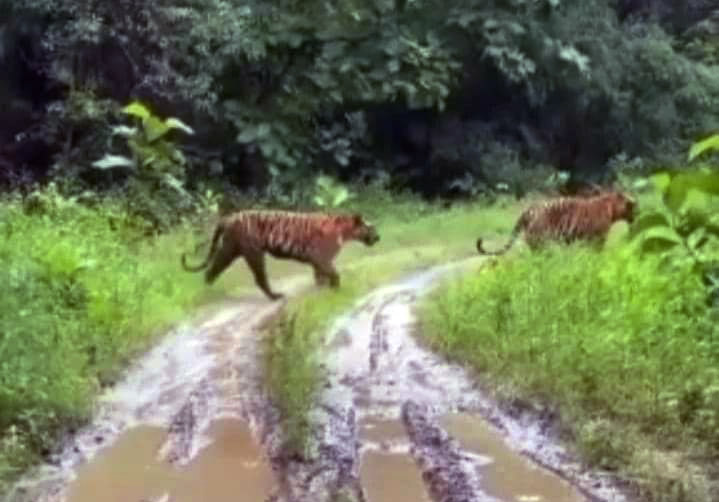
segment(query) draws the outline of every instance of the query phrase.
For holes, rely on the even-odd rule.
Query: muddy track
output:
[[[361,488],[360,471],[363,454],[370,451],[410,455],[415,462],[426,491],[434,502],[477,502],[509,500],[526,495],[505,487],[493,488],[486,466],[493,461],[486,457],[495,453],[466,445],[452,436],[452,427],[444,424],[453,415],[468,417],[470,429],[480,422],[490,429],[488,435],[501,436],[515,456],[522,454],[571,483],[571,487],[556,479],[540,479],[537,484],[554,484],[546,489],[559,500],[622,501],[626,499],[611,480],[585,470],[556,442],[549,419],[544,420],[531,410],[503,410],[487,398],[464,370],[422,347],[412,334],[416,327],[412,309],[418,297],[441,277],[462,269],[460,264],[431,269],[374,292],[349,314],[337,321],[327,356],[328,376],[319,405],[313,416],[316,453],[310,460],[274,458],[285,489],[273,499],[284,502],[319,502],[336,500],[339,494],[350,494],[354,500],[367,500],[367,486]],[[377,440],[360,433],[363,425],[395,431]],[[523,466],[515,475],[535,476],[531,466]]]
[[[488,399],[465,371],[422,347],[414,338],[413,304],[440,278],[462,270],[464,263],[430,269],[371,293],[333,325],[326,349],[326,378],[318,404],[311,414],[311,451],[306,459],[291,455],[284,449],[282,423],[263,386],[261,326],[282,305],[258,300],[233,303],[208,319],[172,333],[130,370],[126,378],[104,400],[93,423],[69,439],[40,474],[23,481],[5,501],[77,502],[85,499],[67,495],[78,472],[108,445],[136,427],[149,424],[164,431],[158,447],[150,450],[155,461],[178,473],[190,468],[213,441],[220,441],[209,432],[217,419],[229,418],[245,422],[263,453],[258,453],[272,469],[272,486],[253,498],[245,493],[236,500],[262,500],[276,502],[382,502],[486,502],[520,500],[563,502],[586,500],[620,502],[627,499],[611,480],[583,469],[556,441],[552,419],[527,409],[502,409]],[[168,488],[155,493],[169,502],[198,501],[186,490]],[[153,498],[141,485],[139,491],[132,491],[132,502]]]

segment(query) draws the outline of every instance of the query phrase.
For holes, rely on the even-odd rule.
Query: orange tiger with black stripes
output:
[[[637,206],[636,201],[626,194],[615,190],[600,191],[588,196],[561,197],[536,204],[529,207],[522,212],[512,231],[510,239],[504,247],[496,251],[484,251],[482,238],[478,239],[476,245],[479,254],[488,255],[501,255],[508,251],[522,234],[530,249],[536,249],[546,241],[551,240],[568,243],[578,240],[601,241],[605,239],[612,224],[620,220],[625,220],[629,223],[633,222]]]
[[[208,254],[203,262],[195,266],[188,265],[185,254],[182,255],[182,265],[185,270],[193,272],[205,269],[205,282],[210,284],[237,258],[242,256],[253,274],[255,282],[268,298],[275,301],[285,295],[273,291],[268,282],[265,265],[265,252],[278,259],[290,259],[312,265],[317,285],[329,283],[332,288],[339,287],[339,275],[332,262],[345,242],[355,240],[372,247],[380,238],[374,226],[368,223],[358,214],[331,214],[315,212],[296,212],[272,210],[243,210],[222,217],[215,228]]]

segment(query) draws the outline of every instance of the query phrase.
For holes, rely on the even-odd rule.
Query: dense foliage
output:
[[[111,125],[119,123],[117,107],[136,97],[146,101],[162,116],[178,116],[199,133],[184,143],[190,162],[190,188],[202,179],[277,193],[321,170],[347,178],[388,173],[396,184],[412,187],[430,195],[505,189],[520,193],[543,182],[552,173],[546,164],[574,173],[573,178],[601,178],[613,156],[644,157],[647,165],[677,153],[687,139],[718,125],[719,73],[715,70],[707,24],[712,6],[706,2],[630,2],[542,0],[446,1],[428,0],[316,1],[218,0],[159,1],[33,0],[21,3],[5,0],[0,56],[9,70],[0,90],[17,119],[0,128],[6,184],[31,181],[47,173],[57,177],[81,175],[91,188],[121,187],[124,179],[91,173],[90,162],[105,153]]]

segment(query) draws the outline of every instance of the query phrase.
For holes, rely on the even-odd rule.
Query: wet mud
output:
[[[281,484],[272,500],[279,502],[390,501],[399,502],[535,502],[626,501],[626,497],[613,481],[584,469],[558,442],[550,421],[529,410],[504,410],[485,396],[468,373],[421,346],[413,335],[418,327],[412,310],[419,297],[441,278],[460,273],[477,260],[433,268],[370,294],[334,325],[324,358],[327,362],[327,375],[320,401],[311,418],[314,450],[305,458],[282,457],[282,449],[270,455]]]
[[[440,280],[479,262],[475,259],[420,272],[369,295],[333,324],[325,349],[326,373],[320,398],[310,417],[310,450],[301,456],[287,449],[283,442],[283,424],[264,387],[262,328],[265,321],[280,310],[282,304],[257,298],[230,302],[199,320],[172,333],[129,370],[124,380],[102,399],[93,422],[68,440],[42,469],[19,484],[5,501],[82,502],[151,502],[250,501],[281,502],[571,502],[590,501],[623,502],[627,500],[612,480],[586,470],[556,439],[552,418],[528,409],[504,410],[488,399],[463,368],[450,364],[418,343],[413,308],[418,298]]]

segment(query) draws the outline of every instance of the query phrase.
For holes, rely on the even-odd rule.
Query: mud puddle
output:
[[[464,413],[444,415],[440,420],[441,426],[458,441],[462,448],[492,460],[482,470],[484,483],[488,493],[503,501],[548,502],[577,502],[584,499],[570,484],[547,471],[536,466],[526,458],[518,455],[492,427],[481,417]]]
[[[245,500],[264,500],[275,482],[261,444],[262,425],[271,421],[272,410],[263,391],[260,336],[262,324],[282,307],[283,302],[269,302],[254,294],[253,297],[224,301],[220,307],[171,332],[128,370],[124,378],[101,398],[92,422],[68,438],[47,463],[23,480],[3,499],[7,502],[96,502],[138,502],[146,500],[167,500],[171,502],[234,501],[246,496]],[[296,291],[309,281],[296,279],[282,285],[284,292]]]
[[[416,326],[412,310],[417,299],[442,277],[461,272],[465,265],[478,262],[472,261],[434,268],[372,293],[334,325],[324,358],[327,362],[327,377],[320,401],[311,418],[314,453],[304,459],[283,457],[281,447],[270,454],[282,486],[271,500],[280,502],[332,502],[339,499],[374,502],[543,502],[624,501],[625,497],[610,481],[585,470],[556,442],[548,424],[528,413],[506,413],[484,396],[466,372],[419,345],[412,334]]]
[[[143,426],[132,428],[122,435],[112,446],[100,451],[93,461],[78,469],[76,479],[69,484],[66,498],[67,502],[120,502],[148,500],[160,500],[165,497],[174,502],[202,502],[208,500],[215,502],[236,502],[239,494],[246,501],[262,501],[270,491],[273,482],[270,467],[263,459],[259,445],[244,422],[231,419],[223,419],[212,423],[207,434],[210,442],[185,468],[177,469],[157,458],[157,450],[166,439],[166,430],[157,427]]]
[[[421,476],[409,451],[409,446],[403,424],[397,420],[385,420],[373,418],[367,418],[360,421],[360,441],[363,447],[359,473],[360,483],[364,490],[367,500],[371,502],[401,502],[405,501],[426,502],[431,502],[424,485]]]

